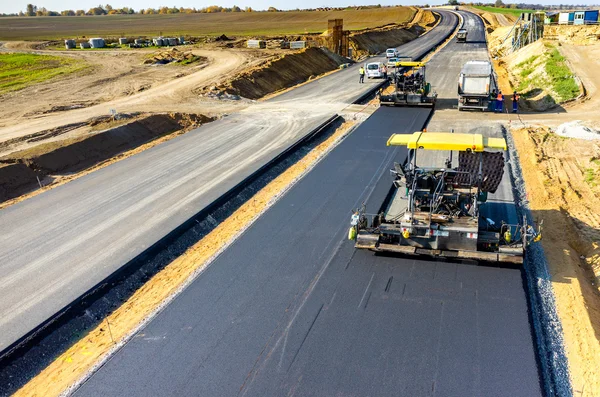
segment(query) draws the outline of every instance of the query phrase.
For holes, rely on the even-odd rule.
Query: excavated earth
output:
[[[41,144],[25,150],[12,153],[0,159],[0,202],[14,198],[35,188],[38,184],[52,182],[55,177],[80,171],[110,159],[119,154],[131,150],[156,139],[178,132],[187,130],[213,120],[213,118],[197,114],[189,114],[172,113],[168,114],[160,114],[144,115],[128,121],[124,124],[85,136],[66,140]]]

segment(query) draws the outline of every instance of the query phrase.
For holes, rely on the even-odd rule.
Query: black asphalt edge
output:
[[[308,141],[323,132],[342,117],[335,114],[309,133],[300,138],[282,152],[262,166],[211,203],[144,251],[107,277],[31,331],[0,352],[0,372],[4,366],[6,361],[10,361],[20,351],[27,350],[38,341],[61,326],[61,321],[75,311],[81,311],[85,301],[91,301],[104,294],[115,280],[122,278],[124,274],[130,273],[144,258],[150,256],[156,251],[162,249],[200,219],[206,216],[229,200],[264,173],[269,168]]]
[[[529,308],[540,369],[544,394],[548,397],[572,397],[573,393],[569,375],[568,362],[564,348],[562,326],[556,310],[555,300],[546,258],[541,244],[533,244],[526,250],[523,267],[524,283],[528,298]],[[508,146],[508,164],[517,213],[520,219],[526,217],[528,224],[533,224],[533,218],[528,203],[524,181],[517,151],[511,133],[502,125],[502,130]]]

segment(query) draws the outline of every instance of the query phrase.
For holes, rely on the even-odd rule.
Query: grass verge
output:
[[[69,74],[83,69],[87,66],[79,61],[69,58],[55,56],[18,53],[8,53],[4,54],[0,54],[0,94],[22,89],[34,84],[48,80],[57,76]]]
[[[559,96],[562,101],[573,99],[579,95],[579,88],[570,70],[565,61],[565,57],[560,54],[557,48],[551,46],[551,49],[547,59],[545,69],[552,83],[552,86],[554,90]]]
[[[546,44],[541,55],[534,55],[515,65],[513,72],[518,78],[518,90],[523,93],[524,98],[532,98],[538,96],[542,91],[550,94],[556,103],[562,103],[576,98],[580,92],[579,87],[573,75],[566,62],[566,60],[553,45]]]
[[[521,13],[531,13],[535,12],[535,10],[527,9],[520,9],[500,8],[488,6],[474,6],[472,7],[482,11],[492,13],[497,13],[519,17]]]

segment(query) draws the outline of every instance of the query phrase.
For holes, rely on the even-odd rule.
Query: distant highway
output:
[[[366,92],[373,83],[358,85],[358,64],[279,96],[247,111],[243,111],[199,128],[179,137],[0,211],[0,343],[0,352],[5,350],[25,335],[142,252],[302,137]],[[422,55],[438,43],[453,30],[457,22],[456,15],[442,10],[442,22],[431,32],[399,48],[403,54],[415,57]],[[262,115],[260,109],[269,110],[269,118]]]

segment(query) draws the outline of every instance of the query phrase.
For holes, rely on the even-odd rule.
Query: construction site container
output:
[[[182,36],[180,36],[179,39],[179,44],[181,45],[185,44],[185,38]]]
[[[145,40],[141,39],[135,39],[134,43],[137,45],[143,45],[145,44]]]
[[[178,39],[176,38],[169,38],[165,40],[168,40],[168,45],[171,46],[177,46],[178,44]]]
[[[162,38],[155,38],[153,39],[153,43],[155,46],[159,46],[159,47],[164,45],[164,42]]]
[[[582,25],[584,24],[584,20],[585,12],[583,11],[578,11],[574,12],[574,19],[573,24],[576,25]]]
[[[585,11],[584,22],[586,24],[594,24],[598,23],[599,19],[599,11],[597,10],[588,10],[590,11]]]
[[[119,38],[119,45],[124,45],[128,43],[128,39],[126,38]]]
[[[573,24],[574,20],[574,12],[569,12],[569,24]]]
[[[92,48],[103,48],[105,47],[105,43],[104,39],[100,38],[91,38],[90,40],[89,38],[89,43],[91,47]]]
[[[65,48],[68,49],[74,49],[76,47],[76,43],[75,40],[70,39],[66,39],[68,40],[65,40]]]
[[[263,40],[248,40],[247,43],[247,48],[259,48],[263,49],[266,48],[266,42]]]
[[[89,49],[91,47],[89,42],[83,42],[81,43],[80,44],[80,48],[83,49]]]
[[[559,15],[558,23],[561,24],[568,24],[569,22],[569,13],[567,12],[561,12]]]
[[[301,49],[306,48],[306,41],[294,41],[290,42],[290,49]]]

